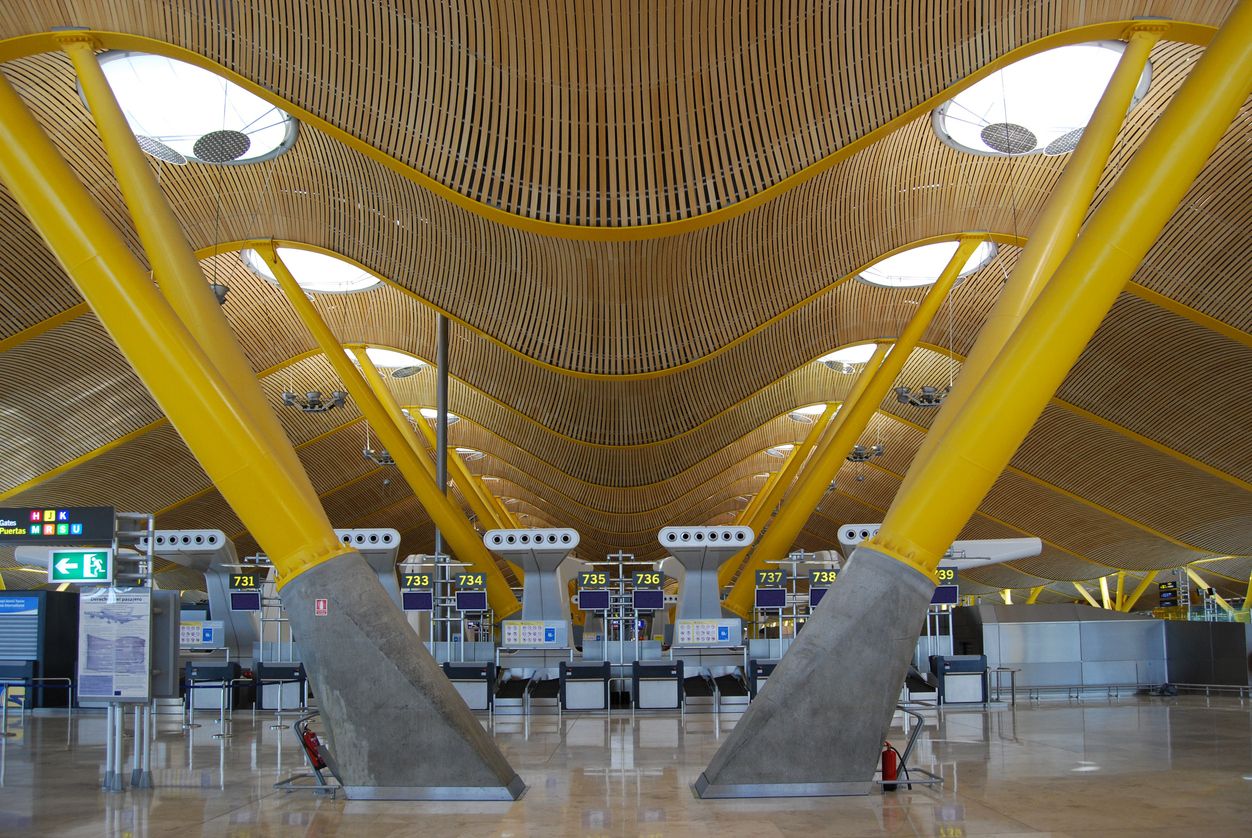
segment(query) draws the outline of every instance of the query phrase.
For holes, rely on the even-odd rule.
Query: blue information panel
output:
[[[931,605],[955,605],[959,600],[959,585],[939,585],[932,594]]]
[[[417,590],[406,590],[402,591],[402,600],[403,610],[407,611],[428,612],[433,611],[433,591],[426,589],[421,589]]]
[[[780,588],[757,588],[755,591],[755,608],[760,609],[780,609],[786,607],[786,589]]]
[[[485,591],[469,590],[471,591],[461,590],[456,592],[456,609],[462,612],[484,612],[488,610],[487,601],[487,595]]]
[[[810,609],[814,608],[819,604],[826,594],[829,589],[827,588],[810,588],[809,597]]]
[[[578,607],[584,611],[605,611],[609,610],[610,604],[610,592],[606,590],[584,589],[578,591]]]
[[[659,589],[637,589],[632,592],[633,606],[636,611],[657,611],[664,609],[664,591]]]

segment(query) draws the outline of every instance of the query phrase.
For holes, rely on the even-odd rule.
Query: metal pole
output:
[[[439,491],[446,496],[447,492],[447,441],[449,326],[447,316],[440,314],[437,317],[437,351],[436,355],[437,395],[436,441],[435,450],[436,480]],[[435,549],[437,555],[443,552],[441,529],[436,525],[435,534]]]

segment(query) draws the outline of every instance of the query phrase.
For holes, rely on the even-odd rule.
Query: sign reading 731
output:
[[[111,548],[97,548],[93,549],[67,549],[50,551],[48,578],[49,583],[62,583],[111,584],[113,577],[113,553]]]

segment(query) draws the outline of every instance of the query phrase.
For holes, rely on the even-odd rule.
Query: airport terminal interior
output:
[[[593,835],[1249,835],[1252,797],[1252,0],[221,0],[6,0],[0,3],[0,835]]]

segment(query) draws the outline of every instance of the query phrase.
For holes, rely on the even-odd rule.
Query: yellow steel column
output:
[[[782,468],[771,476],[757,497],[760,501],[753,510],[752,516],[745,516],[740,523],[750,527],[754,534],[759,534],[822,436],[835,416],[836,406],[832,403],[828,403],[800,445],[793,448]],[[719,568],[718,580],[719,590],[728,584],[752,548],[746,547]]]
[[[1245,596],[1243,611],[1252,611],[1252,573],[1249,577],[1247,589]]]
[[[1109,586],[1107,580],[1107,576],[1102,576],[1099,581],[1099,585],[1101,593],[1102,608],[1108,610],[1112,610],[1112,605]]]
[[[1000,596],[1004,605],[1012,605],[1012,589],[1002,589],[1000,592]]]
[[[275,461],[273,449],[248,409],[238,403],[233,390],[154,285],[144,269],[7,82],[0,77],[0,178],[34,225],[221,494],[271,558],[284,583],[302,571],[352,550],[338,541],[320,504],[311,504],[307,475],[291,475]]]
[[[1138,600],[1156,578],[1159,571],[1152,571],[1147,573],[1123,603],[1121,610],[1125,612],[1129,612]]]
[[[305,470],[271,408],[264,399],[253,372],[207,282],[179,222],[174,215],[102,71],[95,54],[96,44],[81,34],[67,33],[60,36],[62,47],[73,63],[87,102],[156,279],[172,309],[207,354],[263,437],[269,441],[276,461],[292,475],[305,475]],[[298,491],[308,487],[310,501],[321,506],[308,480],[298,480],[293,484]]]
[[[1122,605],[1124,598],[1124,594],[1125,572],[1120,570],[1117,574],[1117,583],[1114,604],[1114,609],[1119,611],[1122,610]]]
[[[1100,606],[1089,592],[1078,581],[1072,582],[1073,586],[1092,607],[1099,608]]]
[[[961,369],[952,391],[925,436],[901,487],[907,486],[919,475],[970,394],[975,391],[990,365],[1036,299],[1075,240],[1099,182],[1151,50],[1167,26],[1166,22],[1145,22],[1134,27],[1116,69],[1055,186],[1053,187],[1013,270],[1000,293]]]
[[[403,432],[389,417],[387,411],[281,260],[273,247],[260,247],[256,250],[270,266],[289,302],[306,328],[312,335],[354,401],[394,459],[398,468],[432,519],[444,534],[458,558],[484,574],[487,584],[488,599],[497,619],[503,619],[520,609],[520,605],[482,541],[465,518],[440,491]]]
[[[1252,2],[1245,0],[1234,9],[1099,208],[1092,215],[1078,240],[954,420],[923,470],[911,469],[913,480],[900,489],[871,547],[932,575],[940,558],[985,496],[1089,340],[1175,209],[1252,88]]]
[[[740,614],[746,613],[752,600],[754,571],[769,561],[784,558],[806,522],[820,502],[856,440],[865,429],[954,284],[961,269],[979,244],[979,238],[962,238],[957,249],[918,307],[910,321],[880,364],[874,364],[879,355],[878,349],[861,375],[871,375],[855,402],[846,401],[840,410],[835,424],[820,443],[801,480],[770,526],[756,544],[735,585],[723,604],[727,609]]]
[[[1045,588],[1045,586],[1039,586],[1031,588],[1026,604],[1036,604],[1038,597]]]

